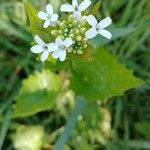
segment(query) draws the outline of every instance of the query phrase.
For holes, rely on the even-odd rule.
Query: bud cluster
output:
[[[84,23],[85,22],[81,23],[75,19],[71,14],[67,19],[62,21],[58,23],[58,25],[57,29],[54,30],[50,33],[55,36],[55,38],[59,36],[60,37],[64,40],[68,37],[72,39],[73,41],[73,42],[72,46],[67,49],[68,53],[70,53],[80,55],[87,49],[88,45],[88,41],[86,37],[85,38],[85,33],[87,30],[86,24]]]

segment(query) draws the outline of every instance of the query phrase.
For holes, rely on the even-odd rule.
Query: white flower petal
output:
[[[91,39],[97,35],[98,33],[95,28],[91,28],[87,31],[86,31],[85,35],[87,39]]]
[[[92,15],[90,15],[87,17],[87,21],[92,27],[96,27],[96,26],[98,23],[97,19]]]
[[[59,45],[64,45],[64,41],[59,37],[57,37],[55,41],[56,45],[61,46]]]
[[[61,50],[60,55],[59,57],[60,61],[64,61],[66,58],[66,50]]]
[[[59,58],[61,54],[61,51],[59,50],[57,50],[52,53],[52,57],[55,59]]]
[[[43,27],[45,28],[49,27],[50,23],[50,20],[46,20]]]
[[[98,27],[103,28],[101,29],[108,27],[112,22],[111,18],[109,17],[107,17],[105,18],[98,23]]]
[[[86,10],[91,4],[91,1],[89,0],[84,0],[79,6],[79,10],[82,11]]]
[[[34,38],[35,40],[40,46],[44,46],[45,44],[45,42],[37,35],[36,34]]]
[[[112,34],[108,31],[104,29],[101,29],[98,33],[107,38],[107,39],[111,39],[112,38]]]
[[[53,52],[52,57],[55,59],[59,58],[61,60],[59,61],[64,61],[66,58],[66,50],[57,50]]]
[[[46,12],[50,15],[54,14],[53,13],[53,8],[51,4],[47,4],[49,5],[46,5]]]
[[[49,52],[46,50],[42,53],[41,58],[42,63],[43,62],[48,58]]]
[[[72,39],[70,38],[66,38],[63,43],[63,45],[67,47],[67,48],[71,46],[73,43]]]
[[[73,15],[77,20],[80,20],[81,18],[81,12],[79,11],[75,11],[74,10]]]
[[[74,6],[78,6],[78,1],[76,0],[72,0],[72,5]]]
[[[53,14],[51,18],[51,20],[52,22],[56,22],[58,19],[58,14]]]
[[[47,20],[47,13],[40,11],[38,14],[38,16],[40,19]]]
[[[37,45],[33,46],[32,45],[31,50],[32,52],[37,54],[43,52],[44,50],[41,46]]]
[[[68,4],[63,4],[60,9],[62,12],[73,12],[74,10],[72,5]]]
[[[58,47],[55,43],[49,43],[48,45],[47,43],[48,49],[48,51],[51,52],[55,51],[59,48]]]

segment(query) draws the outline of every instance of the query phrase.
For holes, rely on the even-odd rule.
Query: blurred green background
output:
[[[125,63],[129,68],[133,68],[135,71],[135,75],[141,78],[145,81],[145,84],[140,88],[127,91],[124,96],[110,99],[104,102],[91,103],[89,108],[88,106],[83,114],[79,116],[77,126],[68,142],[65,146],[65,150],[99,150],[103,149],[110,150],[141,150],[150,149],[150,23],[150,0],[103,0],[97,17],[102,18],[105,16],[111,16],[113,22],[113,26],[118,27],[139,27],[138,29],[129,34],[114,41],[113,41],[105,46],[111,53],[117,55],[121,62]],[[38,150],[42,149],[51,150],[59,135],[74,106],[74,100],[72,97],[72,92],[70,91],[64,94],[61,101],[58,102],[55,109],[39,113],[33,116],[25,118],[10,119],[11,112],[10,110],[20,87],[22,79],[26,78],[35,71],[42,69],[42,64],[35,60],[35,56],[30,51],[32,37],[28,30],[28,20],[22,0],[0,0],[0,149],[9,150],[15,149],[22,150]],[[31,0],[32,4],[36,6],[40,10],[50,1],[42,0]],[[57,10],[60,0],[50,0]],[[96,4],[96,0],[92,2]]]

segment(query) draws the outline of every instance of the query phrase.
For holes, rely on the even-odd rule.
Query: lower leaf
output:
[[[58,94],[58,91],[60,87],[61,83],[59,77],[55,74],[54,74],[47,70],[43,70],[42,72],[37,72],[34,74],[29,76],[29,78],[24,80],[22,86],[18,95],[16,98],[16,102],[13,107],[14,109],[13,113],[13,117],[20,117],[32,115],[38,112],[46,110],[52,108],[54,105],[55,99]]]

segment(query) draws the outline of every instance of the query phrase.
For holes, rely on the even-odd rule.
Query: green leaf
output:
[[[101,1],[99,1],[95,3],[92,9],[90,14],[92,14],[94,16],[97,14],[101,4]]]
[[[80,96],[80,95],[84,96],[88,99],[92,100],[96,100],[100,99],[103,100],[113,96],[119,96],[123,94],[127,89],[133,88],[139,86],[143,83],[141,79],[135,78],[133,75],[133,71],[128,69],[123,65],[118,63],[116,57],[109,54],[103,49],[99,49],[99,51],[95,54],[95,58],[90,62],[84,62],[80,60],[73,60],[72,65],[72,73],[70,85],[70,88],[75,91],[76,94]]]
[[[13,117],[19,117],[32,115],[38,112],[46,110],[52,108],[54,105],[55,99],[57,95],[57,91],[59,90],[61,81],[60,81],[59,77],[55,74],[54,74],[47,70],[43,70],[42,72],[36,72],[35,74],[31,75],[30,75],[28,79],[23,80],[22,86],[17,97],[16,98],[16,103],[14,104],[14,108]]]
[[[120,37],[122,37],[130,33],[131,33],[137,29],[138,28],[127,27],[125,28],[112,28],[108,29],[112,34],[112,38],[113,39],[109,40],[105,38],[100,35],[98,35],[94,38],[91,40],[90,41],[91,44],[95,47],[99,47],[104,45],[110,42],[119,38]]]

